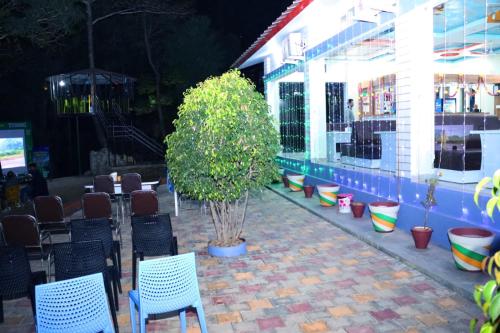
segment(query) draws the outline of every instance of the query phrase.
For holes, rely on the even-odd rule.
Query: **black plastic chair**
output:
[[[39,229],[36,219],[30,215],[10,215],[3,218],[2,222],[3,232],[5,239],[6,245],[15,246],[22,246],[26,249],[30,260],[40,260],[43,266],[46,261],[47,269],[47,274],[50,274],[50,261],[52,242],[50,233]]]
[[[3,299],[13,299],[27,296],[30,298],[32,307],[33,315],[35,315],[34,286],[37,284],[46,283],[47,281],[45,272],[41,271],[32,273],[26,251],[22,246],[5,246],[0,248],[0,323],[4,322],[3,307]]]
[[[122,240],[121,225],[120,220],[118,214],[116,219],[113,218],[112,213],[112,209],[111,198],[109,194],[105,192],[96,192],[92,193],[85,193],[82,197],[82,214],[84,219],[97,219],[104,218],[108,219],[108,220],[119,239],[115,241],[121,248],[122,244]]]
[[[104,278],[104,284],[108,297],[111,313],[115,328],[118,332],[118,325],[116,315],[118,300],[118,293],[116,283],[111,282],[116,278],[116,271],[107,265],[105,252],[102,242],[98,240],[67,243],[59,243],[54,245],[54,255],[55,277],[56,281],[60,281],[97,273],[102,273]],[[110,286],[113,284],[113,288]]]
[[[178,251],[177,238],[173,236],[172,228],[169,214],[159,214],[161,215],[139,216],[132,216],[132,244],[133,248],[132,259],[132,289],[135,289],[136,284],[137,256],[142,261],[146,255],[147,256],[178,255]]]
[[[113,240],[112,230],[108,220],[103,218],[104,219],[76,219],[71,221],[71,238],[72,242],[79,242],[93,240],[100,240],[104,248],[106,258],[112,260],[112,267],[116,273],[114,280],[114,282],[118,287],[119,292],[122,293],[120,278],[121,264],[121,258],[117,258],[117,254],[119,254],[119,248]],[[117,311],[119,309],[117,299],[115,303]]]

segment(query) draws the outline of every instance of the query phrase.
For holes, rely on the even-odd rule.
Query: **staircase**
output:
[[[114,103],[110,109],[104,112],[97,102],[95,112],[96,119],[104,133],[107,149],[114,154],[132,156],[134,160],[133,163],[144,162],[160,162],[164,160],[165,150],[164,146],[133,125],[124,115],[121,111],[119,105]]]

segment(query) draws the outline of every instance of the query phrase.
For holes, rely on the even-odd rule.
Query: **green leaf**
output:
[[[478,199],[479,199],[479,195],[482,189],[487,183],[491,181],[491,177],[485,177],[480,181],[479,181],[475,188],[474,199],[475,204],[478,206],[479,206]]]
[[[484,287],[481,285],[476,285],[475,288],[473,295],[475,301],[477,305],[481,308],[482,306],[482,294]]]
[[[490,322],[486,322],[481,326],[480,333],[494,333],[493,327],[491,323]]]
[[[499,198],[495,196],[495,197],[490,198],[486,206],[486,210],[489,217],[492,218],[493,216],[494,209],[497,204],[497,203],[499,200]]]
[[[475,333],[478,321],[478,319],[476,318],[472,319],[471,318],[469,325],[469,332],[471,333]]]
[[[483,293],[483,298],[486,302],[490,302],[493,297],[496,293],[497,286],[496,281],[493,280],[489,280],[484,286]]]
[[[489,311],[488,311],[490,319],[494,322],[497,320],[500,314],[500,294],[496,294],[493,298],[490,305]]]

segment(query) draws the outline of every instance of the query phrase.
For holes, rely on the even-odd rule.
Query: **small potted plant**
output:
[[[482,268],[492,279],[488,281],[483,285],[476,285],[473,296],[476,303],[483,313],[484,318],[480,326],[478,326],[479,319],[475,318],[470,321],[470,333],[481,332],[496,332],[500,324],[500,295],[499,291],[500,277],[499,271],[500,267],[500,252],[496,252],[494,256],[485,258],[482,263]]]
[[[423,226],[414,226],[411,230],[412,236],[414,240],[415,246],[418,249],[426,249],[431,238],[433,230],[431,227],[428,227],[429,217],[429,213],[432,207],[436,206],[437,204],[434,194],[435,192],[436,186],[438,183],[438,177],[432,177],[434,178],[427,179],[426,182],[429,186],[428,187],[426,196],[425,200],[421,201],[421,205],[425,208],[424,222]]]
[[[317,186],[319,197],[320,202],[321,206],[328,207],[335,206],[337,203],[337,196],[340,189],[340,186],[337,184],[322,184]]]
[[[306,175],[296,174],[291,173],[287,175],[289,187],[292,192],[299,192],[303,190],[303,187],[305,176]]]
[[[490,275],[493,279],[488,281],[483,285],[476,285],[474,293],[474,299],[476,303],[483,312],[484,320],[479,328],[477,318],[472,319],[470,323],[470,333],[477,332],[478,328],[480,332],[496,332],[500,324],[500,251],[493,256],[484,258],[481,264],[481,269]],[[486,177],[477,184],[474,197],[474,202],[478,205],[479,194],[484,186],[491,181],[492,185],[492,192],[487,204],[487,213],[492,219],[495,208],[500,212],[500,170],[496,170],[492,178]]]
[[[395,228],[396,223],[400,206],[399,202],[387,201],[381,201],[377,202],[373,202],[369,204],[369,208],[371,216],[373,228],[377,232],[385,233],[392,232]]]
[[[482,262],[489,254],[489,250],[495,236],[492,232],[483,228],[473,227],[463,228],[460,227],[448,229],[448,234],[452,252],[457,268],[467,271],[480,271]],[[490,198],[486,206],[487,213],[492,219],[495,207],[500,210],[498,206],[500,201],[500,170],[497,170],[492,177],[485,177],[478,183],[475,189],[474,200],[478,206],[479,195],[484,186],[491,182],[493,186]]]
[[[314,186],[312,185],[304,185],[304,190],[305,198],[312,198],[314,191]]]

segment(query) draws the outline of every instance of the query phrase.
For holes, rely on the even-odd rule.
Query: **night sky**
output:
[[[170,102],[163,107],[167,134],[173,130],[172,122],[176,117],[178,105],[182,102],[182,92],[209,76],[222,74],[286,9],[294,0],[193,0],[194,12],[175,21],[152,16],[157,36],[153,41],[154,58],[162,70],[162,98]],[[58,117],[47,92],[45,79],[51,75],[89,68],[87,37],[85,21],[81,20],[75,23],[72,29],[56,44],[44,47],[32,42],[27,37],[14,38],[0,44],[0,122],[10,122],[29,121],[32,125],[34,146],[50,147],[53,176],[63,176],[76,174],[76,145],[74,134],[76,130],[73,117]],[[133,124],[159,141],[164,140],[159,130],[156,109],[148,104],[154,94],[152,86],[152,71],[145,55],[142,28],[140,16],[114,16],[94,26],[94,43],[96,68],[122,73],[137,78],[132,111],[130,117]],[[82,118],[79,125],[81,134],[80,147],[84,170],[88,169],[88,155],[91,150],[97,150],[99,146],[94,134],[94,125],[90,118]],[[260,64],[244,70],[243,74],[255,82],[258,90],[263,91],[262,76],[264,67]],[[101,0],[96,2],[94,13],[105,13],[111,2]],[[204,16],[209,18],[209,25],[203,26]]]
[[[203,0],[199,0],[198,6],[198,10],[202,13],[210,17],[216,27],[224,32],[234,34],[239,37],[241,42],[242,52],[248,48],[272,23],[276,19],[281,15],[292,2],[292,0]]]

